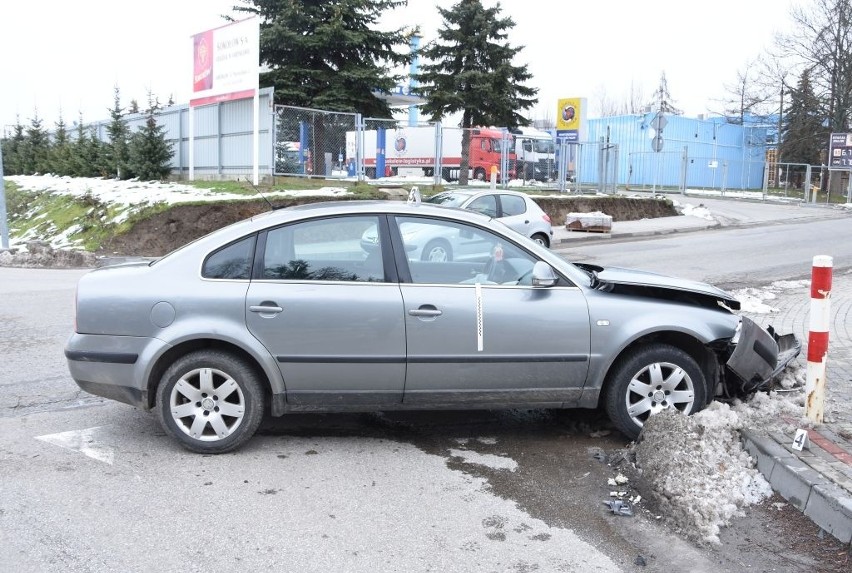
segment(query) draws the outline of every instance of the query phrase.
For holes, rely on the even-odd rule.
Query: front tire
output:
[[[629,438],[636,439],[649,417],[670,407],[688,415],[701,410],[706,403],[706,379],[696,361],[684,350],[665,344],[652,344],[633,349],[621,358],[608,377],[605,389],[604,404],[606,411],[614,425]]]
[[[165,431],[185,448],[198,453],[218,454],[234,450],[249,440],[255,433],[262,419],[264,410],[264,393],[257,374],[245,361],[229,353],[215,350],[201,350],[185,355],[173,363],[164,374],[157,389],[156,409],[159,420]]]

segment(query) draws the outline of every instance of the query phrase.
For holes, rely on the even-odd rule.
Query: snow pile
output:
[[[711,221],[715,219],[711,214],[710,210],[702,205],[696,206],[688,203],[682,204],[677,201],[672,201],[675,207],[682,215],[695,217]]]
[[[764,301],[777,299],[779,293],[783,291],[799,290],[802,294],[802,299],[805,303],[809,298],[810,280],[787,281],[777,281],[766,287],[758,288],[749,288],[732,291],[731,295],[741,303],[741,312],[757,314],[770,314],[778,311],[778,309],[764,302]]]
[[[666,410],[648,420],[645,424],[638,443],[634,446],[637,466],[652,490],[651,495],[659,505],[662,513],[686,535],[698,542],[718,544],[720,529],[728,524],[733,517],[740,515],[745,507],[759,503],[772,495],[772,488],[755,467],[755,462],[742,447],[739,430],[744,428],[763,429],[776,425],[799,421],[803,412],[801,391],[791,394],[773,393],[756,393],[746,402],[735,401],[733,406],[714,401],[704,410],[692,416],[684,416],[673,410]],[[803,379],[800,366],[794,364],[785,374],[780,384],[785,387],[801,386]]]
[[[49,175],[11,176],[7,178],[23,190],[66,194],[81,197],[89,195],[103,202],[121,205],[147,205],[157,203],[175,204],[185,202],[233,200],[246,200],[247,195],[223,192],[170,182],[108,179]],[[324,187],[319,189],[264,192],[265,196],[335,196],[348,194],[347,188],[339,187]]]

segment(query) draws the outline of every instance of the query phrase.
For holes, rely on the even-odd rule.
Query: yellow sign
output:
[[[583,98],[564,98],[558,100],[557,110],[556,130],[579,130],[583,111]]]

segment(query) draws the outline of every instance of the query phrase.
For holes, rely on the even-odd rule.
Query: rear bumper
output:
[[[68,340],[64,351],[71,376],[77,385],[83,390],[91,394],[114,400],[144,409],[148,409],[148,395],[146,366],[152,363],[151,357],[164,351],[168,345],[162,341],[154,338],[82,334],[74,333]]]

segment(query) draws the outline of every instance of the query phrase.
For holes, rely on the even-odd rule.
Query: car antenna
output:
[[[273,211],[283,207],[277,207],[272,204],[269,200],[251,180],[246,176],[245,179],[253,188],[260,197],[264,199]]]

